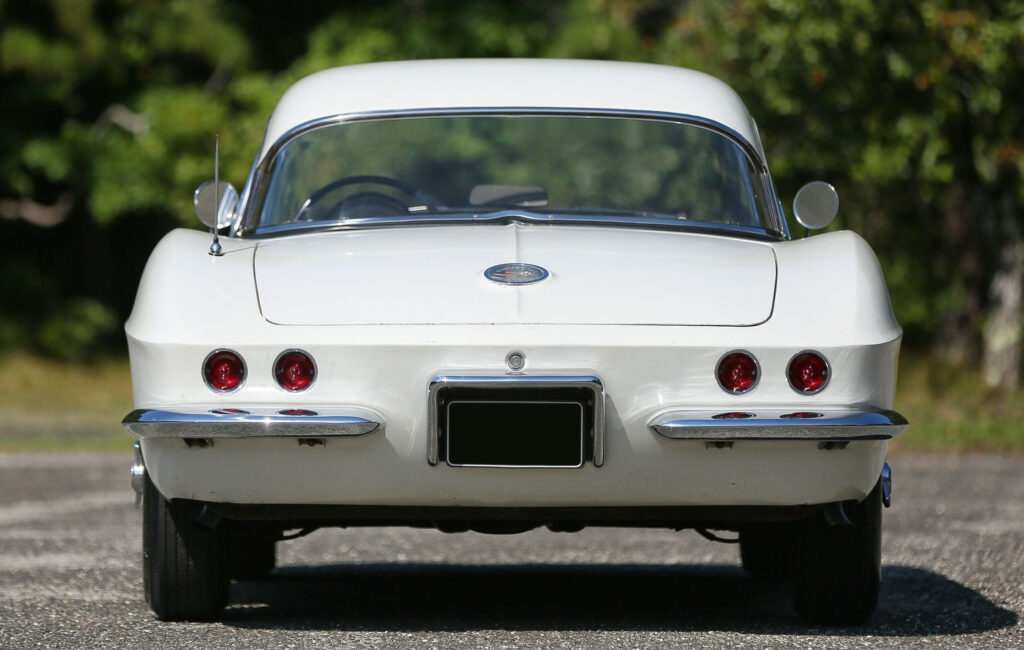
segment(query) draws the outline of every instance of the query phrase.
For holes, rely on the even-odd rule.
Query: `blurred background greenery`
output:
[[[315,0],[293,3],[264,0],[0,0],[0,427],[0,448],[101,447],[125,443],[116,422],[131,405],[121,324],[129,314],[144,260],[159,238],[174,226],[199,226],[190,207],[193,188],[211,175],[213,134],[221,134],[222,177],[242,186],[268,115],[285,87],[304,75],[331,66],[394,59],[515,56],[620,59],[691,67],[719,76],[736,88],[757,120],[785,205],[805,181],[825,178],[838,188],[843,206],[833,228],[854,229],[871,242],[885,270],[905,338],[897,405],[915,424],[900,444],[905,448],[1024,450],[1024,394],[1021,384],[1024,271],[1024,0],[879,2],[859,0],[523,0],[511,4],[477,0],[379,0],[373,3]]]

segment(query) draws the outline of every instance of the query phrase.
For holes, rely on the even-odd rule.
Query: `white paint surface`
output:
[[[418,324],[564,324],[751,325],[765,321],[771,313],[775,287],[775,258],[769,243],[725,237],[607,227],[488,225],[407,227],[317,234],[260,243],[254,260],[260,307],[268,322],[287,325]],[[519,286],[499,285],[485,278],[484,269],[510,261],[539,265],[550,271],[549,278],[535,284]]]
[[[759,150],[760,146],[755,127],[738,95],[722,81],[700,72],[671,66],[623,62],[544,59],[460,59],[372,63],[335,68],[318,72],[296,82],[281,98],[268,123],[259,159],[265,156],[270,146],[290,129],[322,117],[369,112],[459,108],[560,108],[665,112],[712,120],[734,131]]]

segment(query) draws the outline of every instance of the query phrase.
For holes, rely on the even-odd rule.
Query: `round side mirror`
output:
[[[215,182],[211,180],[205,182],[198,187],[194,194],[194,204],[196,213],[200,221],[209,228],[221,229],[229,226],[238,204],[239,196],[234,187],[226,181]]]
[[[797,221],[807,229],[822,229],[831,223],[838,213],[839,201],[838,194],[832,185],[823,181],[813,181],[804,185],[797,193],[794,199],[794,214]]]

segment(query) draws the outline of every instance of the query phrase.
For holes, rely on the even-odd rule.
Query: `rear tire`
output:
[[[740,530],[739,542],[742,567],[757,579],[769,582],[780,582],[789,578],[792,549],[794,538],[793,526],[788,523],[770,523],[753,525]]]
[[[262,579],[276,567],[276,546],[277,530],[262,525],[245,522],[232,522],[229,528],[229,555],[230,577],[245,580]]]
[[[189,620],[207,620],[218,615],[227,603],[229,582],[226,569],[227,547],[224,526],[206,527],[196,521],[203,507],[201,503],[186,501],[168,501],[157,490],[147,474],[144,487],[143,506],[143,567],[145,598],[159,619],[168,621]]]
[[[793,566],[793,603],[798,614],[809,623],[836,626],[847,626],[861,624],[871,615],[877,604],[880,580],[881,532],[881,486],[880,481],[862,502],[843,507],[852,525],[829,526],[822,512],[801,523],[796,543]]]

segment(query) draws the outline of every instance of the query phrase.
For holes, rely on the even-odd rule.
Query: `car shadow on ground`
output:
[[[711,630],[782,634],[821,634],[915,636],[975,633],[1016,626],[1018,614],[1000,607],[973,590],[936,573],[908,566],[884,566],[879,608],[865,626],[842,629],[808,627],[800,622],[791,608],[788,586],[752,580],[740,567],[717,565],[469,565],[397,563],[280,568],[263,581],[242,581],[232,584],[230,607],[221,619],[224,624],[241,628],[376,631],[567,630]]]

